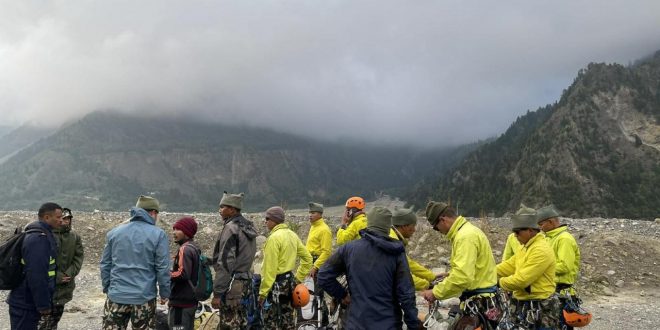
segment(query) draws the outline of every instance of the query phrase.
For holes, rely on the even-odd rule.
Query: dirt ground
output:
[[[660,222],[623,219],[563,219],[570,227],[580,246],[582,255],[582,269],[578,287],[587,307],[595,316],[589,328],[596,329],[655,328],[660,322],[660,233]],[[98,266],[107,231],[128,218],[128,212],[75,212],[74,230],[82,236],[85,247],[85,260],[82,272],[76,279],[77,285],[73,301],[67,304],[60,329],[100,329],[102,312],[105,295],[101,292],[100,275]],[[450,245],[440,234],[431,230],[424,218],[420,218],[418,230],[408,248],[409,254],[415,259],[431,268],[446,268],[450,253]],[[488,234],[497,261],[499,262],[506,237],[509,233],[507,218],[491,218],[487,219],[470,219]],[[200,225],[196,239],[207,254],[211,254],[214,241],[221,227],[219,214],[194,214]],[[36,218],[35,212],[0,212],[0,240],[4,241],[17,226],[24,225]],[[309,226],[303,211],[286,214],[292,228],[305,240]],[[159,225],[169,233],[174,222],[183,215],[161,212]],[[0,313],[0,330],[9,329],[8,306],[4,303]],[[245,214],[248,218],[253,220],[262,233],[266,234],[262,214]],[[328,222],[334,230],[339,226],[339,216],[329,211]],[[8,291],[0,291],[0,299],[5,302]],[[256,265],[261,262],[261,252],[257,253]],[[384,205],[390,206],[398,202],[393,201]],[[420,310],[426,309],[420,302]],[[266,237],[261,237],[259,241],[263,242]]]

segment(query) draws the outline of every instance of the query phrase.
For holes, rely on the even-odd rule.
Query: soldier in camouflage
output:
[[[131,208],[131,220],[126,224],[122,224],[108,232],[102,258],[100,263],[103,292],[108,295],[105,303],[102,328],[107,330],[114,329],[126,329],[130,319],[133,329],[153,329],[155,325],[156,299],[160,294],[160,305],[166,304],[171,293],[169,246],[168,238],[164,231],[155,225],[160,208],[158,200],[148,196],[140,196],[135,207]]]
[[[254,260],[256,251],[256,240],[257,232],[252,222],[244,218],[241,214],[243,194],[229,194],[225,192],[220,202],[220,213],[224,223],[222,230],[215,244],[213,255],[215,275],[213,292],[212,307],[219,309],[221,321],[217,329],[247,329],[250,325],[248,321],[248,308],[242,305],[242,301],[250,301],[250,295],[252,287],[252,264]]]

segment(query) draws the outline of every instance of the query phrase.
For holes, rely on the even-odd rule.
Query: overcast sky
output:
[[[482,1],[312,1],[60,1],[0,0],[0,109],[5,123],[15,125],[37,118],[54,126],[97,109],[117,109],[134,113],[185,114],[225,122],[237,122],[326,138],[356,138],[377,141],[435,145],[468,142],[502,133],[517,116],[559,99],[562,90],[570,85],[579,69],[591,62],[616,62],[625,64],[660,49],[660,0],[637,1]]]

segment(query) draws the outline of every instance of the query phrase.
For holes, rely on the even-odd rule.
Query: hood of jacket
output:
[[[232,221],[236,223],[241,231],[250,239],[254,239],[259,235],[252,221],[248,220],[240,214],[239,214],[229,219],[228,219],[226,223]]]
[[[30,223],[24,227],[23,231],[26,231],[30,229],[47,229],[47,230],[52,232],[54,229],[50,225],[43,221],[39,220],[40,221],[34,221]]]
[[[360,232],[362,238],[368,241],[375,246],[386,253],[395,255],[398,254],[406,252],[404,246],[401,241],[393,239],[385,235],[380,234],[375,232],[368,229],[365,229]]]
[[[53,233],[67,233],[71,231],[72,229],[72,223],[73,219],[72,217],[68,226],[61,225],[59,228],[54,228],[52,229]]]
[[[148,212],[141,208],[135,207],[130,208],[130,213],[131,217],[129,221],[131,222],[138,221],[142,221],[150,224],[155,225],[155,219],[154,219],[150,216]]]

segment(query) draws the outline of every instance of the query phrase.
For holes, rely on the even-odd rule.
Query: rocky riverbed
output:
[[[595,315],[590,329],[654,328],[660,321],[660,220],[651,221],[591,218],[586,219],[563,219],[569,226],[579,243],[582,255],[582,270],[578,288],[585,300],[586,306]],[[107,231],[128,218],[128,212],[74,212],[74,230],[82,236],[85,247],[85,260],[82,272],[76,279],[77,285],[73,301],[67,305],[60,329],[99,329],[105,296],[101,291],[100,278],[98,266]],[[408,248],[412,257],[431,268],[446,268],[450,252],[450,244],[439,234],[431,230],[424,218],[420,218],[418,230]],[[488,235],[498,263],[509,231],[508,218],[470,219]],[[196,239],[207,254],[211,254],[214,241],[221,228],[221,222],[219,214],[193,213],[200,225]],[[17,226],[22,226],[36,218],[35,212],[0,212],[0,240],[6,240]],[[304,241],[310,228],[303,211],[288,213],[288,220]],[[161,212],[158,224],[169,233],[174,222],[184,214]],[[8,305],[0,309],[0,329],[9,329]],[[261,232],[266,233],[262,214],[245,214],[248,218],[253,220]],[[329,223],[335,230],[340,222],[336,212],[326,212]],[[8,291],[0,291],[0,299],[5,300]],[[420,310],[426,310],[423,300],[419,299]],[[261,255],[259,251],[255,265],[261,261]],[[260,237],[259,242],[263,243],[266,237]]]

